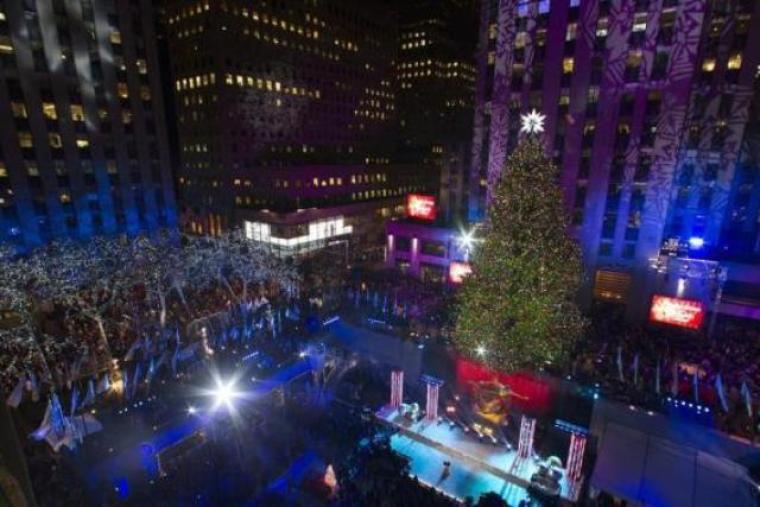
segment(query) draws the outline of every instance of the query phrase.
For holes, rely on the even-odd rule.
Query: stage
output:
[[[392,437],[391,442],[393,449],[410,459],[412,473],[422,481],[461,500],[469,496],[476,500],[480,494],[490,491],[495,491],[511,504],[519,503],[522,498],[526,498],[531,476],[538,470],[538,465],[532,458],[517,461],[517,451],[506,446],[480,442],[473,434],[465,434],[459,426],[452,427],[446,422],[411,421],[399,413],[398,409],[387,406],[375,413],[378,419],[399,429],[399,433]],[[564,476],[560,481],[562,503],[577,503],[581,485],[570,483]],[[452,461],[451,477],[441,481],[442,467],[445,460]]]

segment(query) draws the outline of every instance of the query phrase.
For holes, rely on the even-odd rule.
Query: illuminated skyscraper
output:
[[[110,0],[43,0],[32,2],[5,0],[0,2],[0,197],[0,239],[28,246],[63,237],[87,238],[95,234],[130,233],[176,226],[176,216],[154,31],[154,19],[151,0],[125,2]]]
[[[216,233],[232,225],[238,225],[261,209],[288,213],[302,207],[330,205],[330,200],[314,201],[321,194],[334,194],[337,186],[356,201],[371,200],[379,196],[356,197],[359,187],[350,190],[350,179],[339,178],[324,166],[355,166],[354,176],[364,166],[368,175],[388,171],[393,147],[392,138],[396,112],[393,68],[396,51],[396,26],[391,14],[370,2],[308,1],[253,2],[240,0],[168,1],[166,21],[175,86],[182,163],[179,175],[179,190],[188,227],[198,232]],[[288,169],[293,169],[293,178],[287,178]]]
[[[399,32],[399,48],[396,72],[398,83],[398,110],[400,153],[407,160],[421,161],[439,169],[441,174],[439,207],[442,218],[448,221],[461,219],[466,206],[466,170],[472,126],[475,78],[474,55],[477,38],[477,11],[475,2],[464,0],[404,0],[398,2]]]
[[[652,257],[657,257],[666,239],[700,237],[712,251],[720,250],[724,242],[723,231],[731,228],[736,200],[744,191],[747,201],[739,214],[755,213],[748,221],[756,221],[757,206],[751,209],[753,177],[746,177],[750,186],[738,184],[737,177],[747,170],[737,170],[760,62],[760,3],[749,0],[710,2],[706,0],[566,0],[554,1],[482,0],[481,5],[480,40],[471,172],[469,213],[472,220],[483,219],[490,192],[519,136],[519,114],[535,108],[547,116],[545,136],[547,152],[560,169],[567,210],[584,255],[588,284],[585,297],[624,302],[642,293]]]

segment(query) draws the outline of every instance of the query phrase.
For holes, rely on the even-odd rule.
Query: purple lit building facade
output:
[[[572,232],[582,247],[587,274],[584,298],[646,304],[651,285],[651,265],[668,238],[702,237],[711,256],[727,255],[730,238],[740,238],[751,252],[757,253],[758,183],[757,145],[749,119],[760,60],[760,3],[749,0],[710,2],[706,0],[544,0],[538,1],[482,0],[478,68],[469,194],[469,220],[483,220],[490,194],[510,152],[519,141],[519,115],[534,108],[547,116],[544,136],[548,154],[560,169],[568,215],[572,216]],[[733,265],[728,267],[728,283],[760,283],[751,273],[752,266]],[[642,315],[642,304],[628,304],[632,314]]]
[[[94,235],[124,233],[132,234],[177,226],[176,214],[155,33],[155,19],[152,1],[41,0],[34,2],[0,1],[0,175],[0,241],[9,241],[23,248],[62,238],[87,238]]]

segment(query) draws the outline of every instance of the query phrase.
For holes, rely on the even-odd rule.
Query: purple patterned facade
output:
[[[725,245],[726,229],[745,232],[756,239],[760,195],[751,167],[758,167],[757,151],[748,140],[752,134],[750,110],[755,95],[756,71],[760,62],[760,3],[743,0],[712,2],[705,0],[482,0],[478,93],[476,98],[468,217],[473,221],[484,219],[491,188],[497,182],[510,151],[519,143],[519,114],[534,108],[547,115],[545,135],[547,153],[560,168],[566,207],[584,254],[587,286],[583,297],[621,301],[646,301],[646,281],[650,260],[658,255],[665,239],[700,237],[714,250]],[[747,242],[757,251],[757,241]]]

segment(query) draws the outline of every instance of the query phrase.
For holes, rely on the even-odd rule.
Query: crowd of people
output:
[[[760,328],[744,321],[719,320],[711,338],[702,333],[659,327],[631,328],[621,317],[608,313],[593,315],[590,331],[582,342],[578,344],[571,371],[580,381],[587,383],[599,383],[606,392],[633,403],[659,407],[668,397],[708,407],[719,427],[728,433],[754,440],[760,432],[760,364],[756,361],[760,354]]]
[[[438,339],[446,339],[451,329],[453,314],[453,294],[452,290],[436,281],[425,282],[416,278],[385,270],[374,272],[357,273],[354,279],[346,285],[343,308],[348,312],[352,311],[362,316],[382,320],[417,335],[426,335]]]
[[[422,505],[434,507],[449,507],[457,505],[452,499],[422,484],[415,478],[410,477],[408,460],[391,449],[386,440],[369,443],[363,448],[359,449],[343,466],[341,470],[345,479],[342,483],[335,503],[336,507],[348,507],[356,505],[392,507],[412,507]]]
[[[266,253],[249,251],[242,240],[231,234],[215,243],[215,239],[194,240],[176,245],[166,239],[155,244],[143,238],[100,240],[92,248],[79,245],[53,245],[22,259],[3,258],[0,273],[0,302],[7,311],[0,320],[0,388],[7,394],[23,381],[35,394],[40,390],[56,390],[109,368],[113,360],[122,360],[139,340],[144,346],[141,355],[156,353],[168,343],[183,339],[198,340],[204,320],[217,316],[250,319],[267,318],[266,324],[273,327],[272,317],[283,318],[280,314],[259,315],[273,307],[285,308],[285,289],[292,291],[293,269]]]
[[[114,399],[101,399],[98,408],[114,412],[130,401],[147,397],[151,378],[173,385],[190,382],[198,364],[235,351],[237,361],[251,349],[273,372],[279,364],[298,358],[303,343],[291,334],[307,314],[320,314],[326,308],[324,290],[305,293],[303,299],[276,284],[261,281],[248,288],[248,279],[216,275],[198,284],[183,282],[182,290],[168,290],[159,306],[143,278],[108,296],[100,285],[69,298],[36,299],[31,319],[36,333],[34,349],[20,340],[0,340],[0,354],[5,368],[0,372],[0,386],[10,402],[21,385],[24,399],[36,400],[37,421],[45,405],[45,391],[60,393],[68,414],[78,411],[75,392],[83,393],[104,378],[107,384],[134,385]],[[245,413],[246,431],[242,438],[209,438],[162,476],[127,495],[119,486],[101,484],[107,504],[131,503],[139,505],[142,498],[156,499],[155,505],[176,503],[176,499],[203,504],[232,504],[253,498],[281,505],[285,498],[328,498],[336,505],[452,505],[452,500],[409,476],[408,463],[392,451],[362,404],[386,396],[386,375],[377,377],[359,368],[334,392],[346,397],[338,403],[331,396],[316,396],[328,375],[312,375],[304,385],[276,396]],[[753,440],[760,433],[757,401],[760,394],[760,327],[720,320],[713,337],[667,329],[634,329],[608,311],[593,315],[587,337],[579,343],[568,371],[581,382],[599,385],[605,392],[635,404],[659,406],[667,396],[709,406],[721,430]],[[383,320],[443,338],[450,324],[451,298],[439,286],[379,272],[342,281],[340,301],[328,304],[330,310]],[[49,474],[49,485],[38,493],[51,505],[86,504],[88,500],[82,472],[71,461],[49,452],[43,443],[26,442],[32,479]],[[312,475],[309,490],[287,470],[304,455],[318,455],[315,471],[334,464],[340,488],[325,492],[321,474]],[[129,417],[158,428],[171,417],[171,402],[161,401]],[[223,436],[236,434],[233,419],[221,421]],[[112,451],[104,440],[92,445],[105,456]]]

